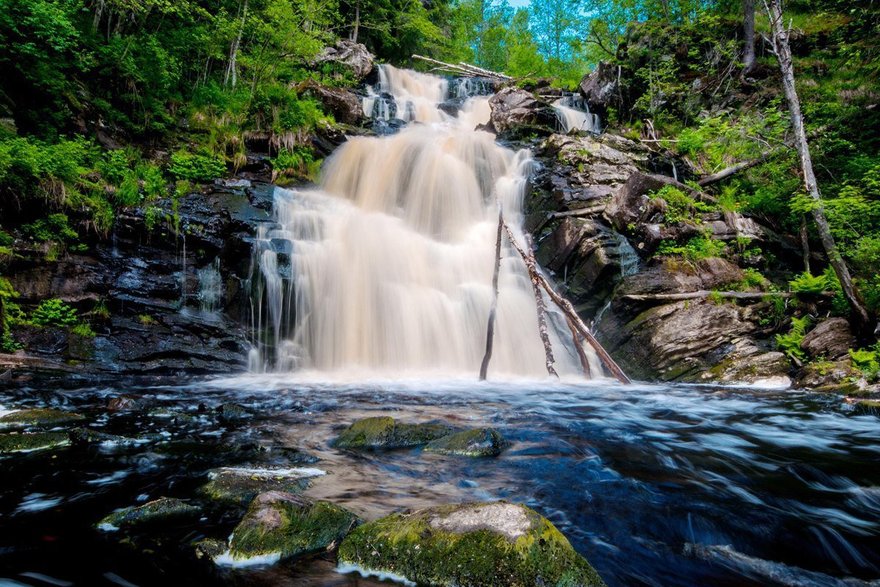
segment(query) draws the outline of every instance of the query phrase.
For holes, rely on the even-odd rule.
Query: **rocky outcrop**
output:
[[[314,97],[322,103],[327,111],[333,115],[336,121],[345,124],[356,124],[365,118],[360,98],[352,92],[343,88],[337,88],[324,85],[310,79],[296,86],[297,92]]]
[[[489,587],[503,584],[513,587],[545,585],[584,587],[605,585],[593,567],[572,548],[567,539],[544,517],[525,506],[503,502],[493,502],[435,507],[406,514],[395,514],[358,527],[342,541],[339,552],[339,560],[343,570],[358,570],[364,574],[389,574],[421,585]]]
[[[550,129],[556,128],[556,116],[551,106],[535,98],[533,94],[523,89],[513,86],[509,86],[496,93],[490,100],[491,113],[490,124],[497,134],[509,137],[535,134],[546,135]]]
[[[848,322],[845,318],[831,318],[820,323],[805,335],[801,343],[801,348],[811,357],[822,357],[833,360],[848,356],[849,349],[857,347],[857,342]]]
[[[374,57],[367,49],[365,45],[345,39],[339,39],[334,46],[326,47],[315,60],[317,64],[331,63],[337,65],[346,70],[350,71],[356,81],[360,81],[367,77],[374,68]]]
[[[591,112],[604,115],[607,111],[619,89],[620,77],[620,69],[605,62],[600,62],[594,71],[584,76],[579,85],[578,90],[588,106]]]

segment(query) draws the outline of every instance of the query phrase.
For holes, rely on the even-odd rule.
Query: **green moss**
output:
[[[81,421],[86,418],[80,414],[45,408],[35,408],[16,411],[0,417],[0,430],[22,428],[37,426],[54,426],[74,422]]]
[[[98,524],[99,529],[109,531],[140,526],[174,522],[182,520],[198,518],[201,514],[201,508],[187,503],[179,499],[163,497],[139,506],[126,508],[110,514],[101,520]]]
[[[276,476],[272,476],[268,469],[259,474],[255,473],[248,473],[246,469],[220,469],[209,472],[210,481],[199,489],[200,493],[211,500],[223,503],[244,506],[249,503],[259,494],[270,491],[281,491],[289,493],[300,493],[309,487],[311,476],[305,474],[301,476],[293,476],[279,472]]]
[[[475,457],[496,456],[500,454],[506,443],[501,434],[494,429],[488,428],[469,430],[449,435],[431,442],[425,447],[425,451],[440,454]]]
[[[529,587],[536,585],[573,586],[596,586],[605,584],[590,564],[573,549],[568,541],[549,521],[525,506],[497,502],[490,504],[472,504],[445,506],[418,511],[410,514],[395,514],[361,526],[343,540],[339,553],[339,562],[357,565],[365,569],[394,573],[417,583],[443,586],[466,585],[474,587],[503,585]]]
[[[356,421],[340,434],[333,444],[338,448],[353,449],[382,449],[403,448],[420,446],[447,435],[452,432],[452,428],[446,425],[437,423],[409,424],[396,422],[393,418],[385,416],[367,418]]]
[[[64,433],[51,433],[19,434],[0,434],[0,454],[35,451],[66,446],[69,444],[68,435]]]
[[[230,554],[233,559],[245,559],[262,555],[280,553],[281,558],[292,558],[324,550],[341,539],[360,522],[358,517],[346,509],[326,501],[312,501],[289,493],[274,491],[259,495],[252,503],[246,515],[235,529],[230,542]]]

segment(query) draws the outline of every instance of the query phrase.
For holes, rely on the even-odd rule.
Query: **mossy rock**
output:
[[[873,415],[880,416],[880,400],[874,399],[864,399],[853,402],[853,412],[860,415]]]
[[[68,434],[71,443],[77,446],[99,445],[110,446],[131,446],[147,442],[147,440],[126,437],[110,434],[84,427],[80,427],[70,430]]]
[[[43,433],[23,434],[0,434],[0,454],[22,453],[55,448],[67,446],[70,443],[68,434],[61,432],[47,432]]]
[[[186,520],[191,520],[199,518],[202,512],[201,508],[197,507],[179,499],[163,497],[142,505],[130,507],[111,513],[100,521],[97,525],[98,529],[108,532],[143,526],[149,526],[174,523]]]
[[[228,424],[235,424],[253,418],[254,414],[245,408],[235,403],[224,403],[217,409],[218,417],[221,423]]]
[[[85,420],[85,416],[76,413],[46,408],[36,408],[34,409],[25,409],[11,412],[0,417],[0,430],[27,428],[30,427],[43,427],[56,426]]]
[[[204,538],[192,544],[194,551],[195,557],[200,560],[206,560],[210,561],[224,554],[228,549],[227,542],[213,538]]]
[[[358,516],[340,506],[324,501],[312,501],[300,496],[285,492],[271,491],[259,495],[254,499],[245,516],[235,529],[230,539],[229,552],[214,560],[221,564],[227,563],[234,565],[238,562],[256,559],[271,562],[278,560],[294,558],[326,550],[339,542],[349,531],[360,523]]]
[[[449,434],[454,430],[450,426],[440,423],[433,422],[417,424],[409,424],[397,422],[391,416],[373,417],[357,420],[341,433],[334,443],[334,447],[346,449],[383,449],[410,448],[424,445]]]
[[[229,504],[245,506],[259,494],[270,491],[280,491],[290,493],[300,493],[309,487],[312,478],[324,475],[324,471],[311,468],[269,467],[255,468],[241,467],[239,468],[223,468],[209,471],[209,482],[200,488],[200,493],[213,501]]]
[[[403,577],[420,585],[486,587],[501,585],[516,587],[533,587],[537,585],[564,587],[603,586],[604,582],[590,564],[574,550],[566,538],[545,518],[525,506],[502,502],[442,506],[418,511],[408,514],[394,514],[358,527],[342,541],[338,557],[343,569],[349,566],[371,574],[388,573]]]
[[[506,443],[502,435],[493,428],[481,428],[479,429],[467,430],[449,435],[433,441],[426,445],[425,452],[449,455],[476,457],[496,456],[501,453]]]

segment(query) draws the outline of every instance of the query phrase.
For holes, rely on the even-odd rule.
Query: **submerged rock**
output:
[[[84,427],[80,427],[72,430],[68,433],[71,444],[77,445],[129,446],[149,442],[146,440],[119,436],[98,431]]]
[[[492,428],[479,428],[481,429],[468,430],[449,435],[431,442],[425,446],[425,452],[449,455],[476,457],[495,456],[499,455],[506,443],[501,434]]]
[[[54,426],[85,420],[85,416],[76,413],[46,408],[36,408],[34,409],[25,409],[11,412],[0,417],[0,430],[5,430],[39,426],[41,427]]]
[[[217,410],[220,422],[226,424],[238,422],[250,419],[252,418],[254,414],[245,408],[237,404],[229,402],[221,405]]]
[[[149,525],[168,523],[199,518],[201,514],[201,508],[187,503],[179,499],[163,497],[142,505],[130,507],[111,513],[100,521],[97,525],[98,529],[107,532],[111,532],[126,528]]]
[[[443,586],[466,585],[473,587],[504,585],[513,586],[598,586],[605,585],[593,567],[574,550],[566,538],[545,518],[525,506],[502,502],[442,506],[405,514],[394,514],[357,528],[343,540],[338,554],[342,570],[359,570],[365,574],[393,574],[418,584]]]
[[[279,560],[297,557],[322,551],[332,547],[361,521],[357,516],[344,508],[326,501],[313,501],[287,492],[271,491],[257,495],[245,516],[232,533],[228,552],[213,558],[219,565],[246,565],[253,561],[265,564],[270,564]]]
[[[395,421],[391,416],[366,418],[356,421],[340,434],[334,443],[337,448],[352,449],[382,449],[405,448],[420,446],[450,434],[454,430],[445,424],[437,423],[405,424]]]
[[[209,471],[209,482],[200,489],[201,493],[212,500],[239,505],[246,505],[259,494],[270,491],[281,491],[289,493],[300,493],[308,487],[312,478],[325,475],[325,471],[313,468],[251,467],[230,467]]]
[[[62,432],[49,432],[45,433],[21,434],[0,434],[0,454],[22,453],[61,447],[69,445],[70,442],[67,434]]]
[[[132,411],[145,409],[149,403],[144,398],[131,395],[120,395],[110,399],[107,404],[107,409],[110,411]]]

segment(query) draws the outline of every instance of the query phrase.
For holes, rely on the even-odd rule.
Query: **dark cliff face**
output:
[[[227,373],[245,370],[248,346],[247,335],[251,245],[258,223],[270,221],[272,185],[242,179],[223,181],[180,199],[175,214],[170,201],[159,202],[167,216],[146,223],[142,209],[118,217],[112,236],[92,244],[86,252],[65,254],[55,261],[47,261],[40,250],[20,250],[8,271],[10,282],[20,295],[18,302],[27,307],[49,298],[58,298],[90,318],[95,337],[82,337],[60,327],[20,328],[16,334],[27,350],[27,357],[6,355],[1,362],[88,375],[113,374],[161,375]]]

